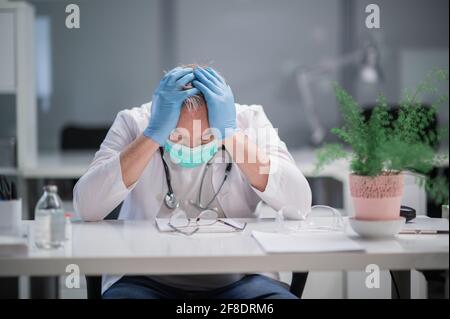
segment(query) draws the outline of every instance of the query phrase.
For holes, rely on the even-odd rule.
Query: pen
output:
[[[411,229],[413,230],[404,230],[400,231],[400,234],[408,234],[421,235],[444,234],[449,234],[449,231],[443,230],[415,230]]]

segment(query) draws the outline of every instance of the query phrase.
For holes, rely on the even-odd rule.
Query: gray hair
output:
[[[189,112],[190,111],[197,111],[200,106],[206,104],[205,100],[202,94],[198,94],[198,95],[191,96],[189,97],[184,101],[182,106],[187,108]],[[186,90],[193,88],[192,84],[189,83],[189,84],[184,87],[183,89]]]
[[[187,108],[189,112],[190,111],[197,111],[201,105],[206,105],[206,102],[203,95],[200,92],[200,94],[189,97],[184,101],[182,106]],[[206,65],[194,64],[186,64],[180,66],[184,68],[189,67],[194,69],[196,67],[206,67]],[[187,90],[193,88],[193,87],[192,83],[189,83],[182,89]]]

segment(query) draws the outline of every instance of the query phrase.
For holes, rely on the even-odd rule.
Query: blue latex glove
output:
[[[166,74],[161,80],[158,87],[153,94],[151,110],[151,114],[148,126],[144,131],[145,136],[152,139],[160,145],[164,145],[172,131],[176,126],[179,119],[182,104],[186,98],[195,95],[200,94],[200,92],[196,87],[188,90],[183,90],[183,87],[189,83],[195,78],[192,68],[183,68],[177,67]]]
[[[215,129],[214,134],[218,140],[224,139],[234,134],[236,130],[236,111],[234,101],[234,97],[231,88],[226,84],[224,79],[215,71],[209,67],[205,69],[197,67],[194,71],[195,78],[197,79],[192,82],[195,88],[198,88],[202,93],[206,101],[208,109],[208,118],[210,127]]]

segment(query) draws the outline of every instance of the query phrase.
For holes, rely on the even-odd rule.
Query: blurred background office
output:
[[[52,154],[66,150],[95,149],[119,110],[140,105],[150,100],[153,92],[164,71],[180,64],[192,63],[209,64],[220,71],[232,87],[237,102],[243,104],[261,104],[275,127],[293,153],[333,139],[327,131],[342,122],[332,89],[332,81],[337,81],[363,105],[371,106],[381,91],[392,105],[398,103],[404,89],[416,86],[432,68],[449,68],[449,2],[445,0],[251,0],[70,0],[29,0],[35,11],[33,26],[34,58],[36,81],[36,154]],[[0,88],[0,136],[4,149],[18,141],[18,129],[17,93],[14,89]],[[331,179],[310,178],[316,202],[342,207],[341,186]],[[366,24],[366,5],[376,3],[381,9],[380,29],[367,29]],[[80,29],[66,29],[66,5],[76,3],[80,9]],[[35,173],[40,169],[24,163],[24,171],[30,171],[28,183],[39,186],[46,180],[63,177],[67,175],[49,176]],[[448,127],[448,104],[443,106],[439,114],[439,125]],[[12,165],[11,175],[20,159],[4,159],[4,173]],[[31,187],[29,198],[36,199],[41,190]],[[66,188],[65,200],[70,201],[70,186]],[[448,139],[440,147],[448,150]],[[322,129],[315,138],[313,134],[318,127]],[[449,93],[446,84],[441,89]],[[363,71],[368,67],[369,76]]]
[[[52,0],[31,0],[36,9],[37,79],[39,150],[55,150],[60,147],[61,131],[68,124],[109,126],[120,109],[141,105],[148,100],[164,71],[182,63],[208,63],[221,71],[233,88],[237,102],[249,104],[262,104],[269,117],[290,148],[308,145],[310,133],[294,76],[297,68],[312,66],[331,60],[365,45],[369,34],[376,41],[385,80],[368,87],[354,75],[355,65],[349,65],[338,69],[312,85],[318,116],[325,127],[330,128],[339,124],[340,119],[330,82],[336,80],[362,103],[372,103],[378,92],[383,92],[391,103],[398,102],[402,89],[416,85],[432,67],[448,68],[448,0],[414,0],[376,1],[381,10],[381,29],[367,29],[365,25],[365,6],[374,1],[336,0],[332,1],[322,0],[242,0],[220,1],[192,0],[188,1],[166,0],[79,0],[81,22],[80,29],[65,28],[66,6],[74,1]],[[2,96],[1,135],[12,135],[14,131],[12,97]],[[443,107],[440,120],[441,124],[448,124],[448,107]]]

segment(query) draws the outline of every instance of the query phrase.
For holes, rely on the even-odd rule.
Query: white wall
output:
[[[155,86],[162,74],[163,66],[194,62],[209,63],[221,70],[233,87],[237,100],[243,103],[259,103],[264,105],[269,116],[289,145],[299,146],[305,143],[309,135],[293,80],[293,68],[300,65],[309,65],[337,55],[340,49],[339,33],[340,19],[340,1],[316,0],[299,1],[295,0],[242,0],[218,1],[192,0],[188,1],[164,0],[105,0],[77,1],[81,10],[81,29],[69,30],[64,27],[65,5],[71,1],[31,0],[37,6],[37,15],[49,15],[51,19],[53,58],[53,93],[50,112],[41,111],[39,115],[40,149],[57,149],[61,127],[67,122],[110,125],[118,110],[138,105],[150,99]],[[321,115],[329,126],[335,125],[338,118],[337,111],[331,91],[327,91],[324,97],[317,97]],[[175,12],[173,20],[168,20],[162,9],[172,4]],[[161,52],[165,49],[176,52]]]
[[[210,63],[222,72],[233,88],[237,101],[244,103],[261,103],[275,126],[279,128],[281,137],[292,147],[305,145],[309,134],[293,78],[293,69],[297,66],[309,66],[339,55],[344,50],[352,50],[364,36],[365,5],[372,1],[286,0],[188,0],[79,0],[81,11],[81,30],[69,30],[64,27],[65,5],[71,1],[31,0],[36,6],[38,15],[49,15],[51,19],[53,58],[53,94],[50,113],[40,112],[40,147],[47,149],[57,148],[60,131],[65,122],[110,125],[118,110],[137,105],[149,99],[164,68],[183,63]],[[368,91],[363,87],[354,84],[354,93],[361,103],[370,103],[381,90],[392,103],[398,101],[400,89],[419,80],[429,65],[448,67],[448,0],[433,0],[434,6],[428,0],[380,0],[382,29],[369,31],[380,41],[386,82]],[[339,123],[339,114],[328,82],[340,79],[339,74],[332,74],[327,82],[320,83],[314,88],[319,116],[329,128]],[[420,65],[416,71],[406,70],[402,61],[411,60],[412,56]],[[441,112],[444,122],[448,123],[448,107]],[[173,14],[168,16],[163,8],[173,8]],[[350,32],[346,32],[345,25],[350,26]]]
[[[232,87],[238,102],[249,104],[255,103],[263,105],[271,121],[288,144],[292,146],[302,146],[308,141],[309,133],[293,78],[295,66],[308,66],[338,55],[340,51],[341,14],[339,1],[317,0],[283,0],[279,1],[265,0],[243,0],[220,1],[196,0],[186,1],[178,0],[176,7],[177,34],[176,43],[177,62],[193,61],[200,63],[210,63],[221,71]],[[337,124],[338,115],[335,101],[330,88],[317,94],[317,104],[321,118],[330,127]],[[336,80],[335,74],[331,74],[331,80]]]

